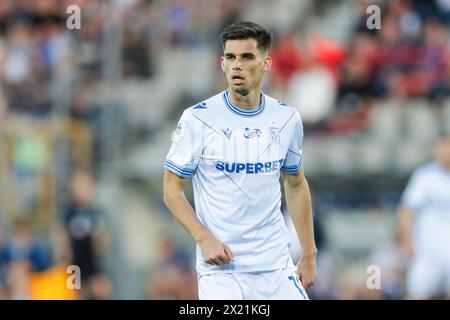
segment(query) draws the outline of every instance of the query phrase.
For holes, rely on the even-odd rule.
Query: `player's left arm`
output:
[[[304,288],[308,290],[313,284],[317,275],[316,259],[317,255],[317,249],[315,244],[314,235],[313,219],[311,197],[308,183],[303,170],[296,174],[283,174],[284,186],[288,210],[293,222],[303,250],[303,254],[297,266],[297,272]]]

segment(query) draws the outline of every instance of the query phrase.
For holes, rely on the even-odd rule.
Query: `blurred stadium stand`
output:
[[[313,192],[316,219],[323,225],[325,237],[320,249],[318,282],[311,293],[312,298],[352,299],[403,298],[403,265],[395,265],[396,235],[395,211],[401,191],[413,169],[430,159],[430,145],[439,134],[450,133],[449,60],[450,0],[351,1],[311,0],[110,0],[46,0],[32,1],[0,0],[0,298],[152,299],[195,298],[194,243],[170,215],[162,201],[162,164],[170,143],[170,135],[183,109],[227,87],[219,65],[221,46],[218,36],[223,27],[237,20],[252,20],[269,28],[275,34],[274,67],[265,80],[265,92],[298,108],[303,117],[305,129],[304,153],[306,173]],[[73,204],[72,178],[81,171],[93,178],[92,205],[102,213],[104,223],[98,224],[78,206],[74,210],[80,214],[76,231],[85,234],[86,248],[97,267],[79,293],[67,292],[55,285],[63,267],[74,263],[75,245],[71,240],[66,214]],[[17,224],[32,231],[25,242],[32,249],[34,244],[50,252],[41,269],[35,267],[30,254],[8,255],[16,240]],[[364,286],[367,266],[374,262],[392,270],[384,292],[367,291]],[[72,3],[81,7],[81,30],[68,30],[66,7]],[[381,30],[368,30],[366,7],[372,4],[381,6]],[[172,283],[160,282],[168,273],[177,275]]]

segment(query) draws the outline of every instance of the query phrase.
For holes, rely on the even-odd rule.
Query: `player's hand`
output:
[[[408,261],[413,259],[415,255],[415,252],[414,247],[412,243],[412,241],[408,241],[404,243],[403,243],[402,247],[405,257]]]
[[[315,280],[317,275],[316,258],[316,254],[311,254],[313,255],[303,255],[297,265],[297,273],[301,282],[302,286],[307,290],[311,288],[314,283]]]
[[[234,261],[234,255],[229,246],[223,243],[212,236],[199,241],[198,243],[201,249],[202,254],[206,263],[216,265],[224,265]]]

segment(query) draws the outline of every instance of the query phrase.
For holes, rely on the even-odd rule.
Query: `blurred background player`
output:
[[[450,251],[447,246],[450,241],[450,137],[443,137],[434,146],[434,161],[420,167],[413,174],[403,194],[399,211],[399,215],[403,248],[410,261],[408,269],[407,292],[410,298],[417,299],[429,299],[443,297],[450,298]]]
[[[221,59],[221,66],[229,85],[228,89],[189,108],[184,112],[172,138],[172,144],[165,162],[164,189],[164,202],[197,243],[198,290],[200,299],[308,299],[303,287],[309,290],[316,277],[316,260],[317,250],[314,239],[311,198],[308,184],[304,175],[302,151],[303,129],[300,117],[296,110],[261,92],[263,75],[270,70],[272,62],[268,53],[272,40],[271,34],[259,25],[251,22],[238,22],[224,28],[221,35],[224,53]],[[288,231],[281,210],[281,194],[279,178],[282,172],[283,176],[287,206],[302,246],[302,256],[296,268],[290,256]],[[195,212],[183,194],[189,177],[193,177],[195,204]]]

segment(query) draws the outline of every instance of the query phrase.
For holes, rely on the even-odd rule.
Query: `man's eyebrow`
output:
[[[249,57],[252,57],[256,55],[252,52],[245,52],[239,55]],[[236,55],[233,53],[225,53],[226,58],[227,57],[231,57]]]

